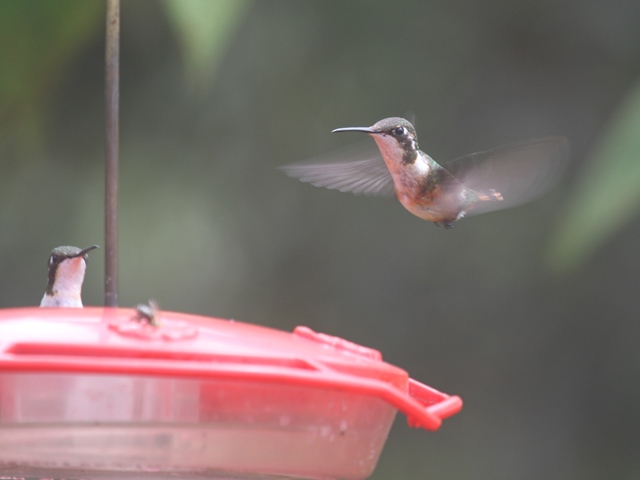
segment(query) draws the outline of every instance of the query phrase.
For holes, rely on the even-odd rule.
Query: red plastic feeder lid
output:
[[[239,322],[171,312],[158,312],[158,328],[138,319],[135,310],[96,308],[72,309],[0,309],[0,473],[38,474],[53,469],[68,474],[81,473],[84,479],[105,472],[196,472],[213,477],[220,473],[250,478],[284,475],[302,478],[365,478],[372,473],[398,409],[407,416],[409,425],[435,431],[444,419],[462,408],[460,397],[449,396],[409,378],[406,372],[383,361],[380,352],[300,326],[290,333]]]

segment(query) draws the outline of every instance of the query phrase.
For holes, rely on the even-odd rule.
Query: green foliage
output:
[[[583,174],[563,216],[553,241],[550,258],[553,266],[559,270],[567,270],[576,267],[633,218],[640,208],[640,84],[638,84],[618,109],[610,127],[603,137]]]
[[[49,94],[56,81],[63,76],[70,61],[86,44],[87,37],[95,33],[104,5],[100,2],[80,2],[73,0],[60,0],[53,2],[36,2],[30,1],[8,2],[0,2],[0,55],[3,65],[0,81],[0,131],[5,135],[14,127],[18,136],[28,143],[36,137],[42,120],[42,114],[46,109]]]
[[[183,54],[190,79],[197,88],[204,88],[215,72],[215,68],[229,43],[230,39],[249,4],[248,0],[164,0],[168,17],[181,43]]]
[[[94,40],[103,34],[105,3],[100,1],[71,0],[54,1],[0,1],[0,57],[2,61],[2,71],[0,77],[0,144],[7,138],[14,137],[21,146],[37,145],[50,98],[59,80],[63,78],[75,57]],[[189,79],[195,86],[206,87],[214,72],[218,62],[249,3],[248,0],[166,0],[160,4],[165,7],[168,18],[182,47]],[[122,11],[124,23],[127,9]]]

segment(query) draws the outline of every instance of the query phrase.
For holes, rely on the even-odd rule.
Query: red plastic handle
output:
[[[437,422],[437,429],[443,420],[457,413],[462,409],[463,403],[461,398],[457,396],[449,396],[415,380],[410,378],[408,384],[407,392],[410,397],[420,403],[424,407],[424,414],[419,414],[406,412],[408,424],[412,427],[433,429],[434,421]]]

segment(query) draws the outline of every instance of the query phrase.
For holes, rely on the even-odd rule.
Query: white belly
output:
[[[64,307],[81,308],[83,307],[81,299],[79,295],[59,295],[53,296],[45,294],[42,299],[40,307]]]

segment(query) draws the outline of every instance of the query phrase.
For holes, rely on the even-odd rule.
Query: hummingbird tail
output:
[[[491,189],[481,193],[478,197],[479,202],[480,201],[503,201],[503,197],[501,193],[493,189]]]

